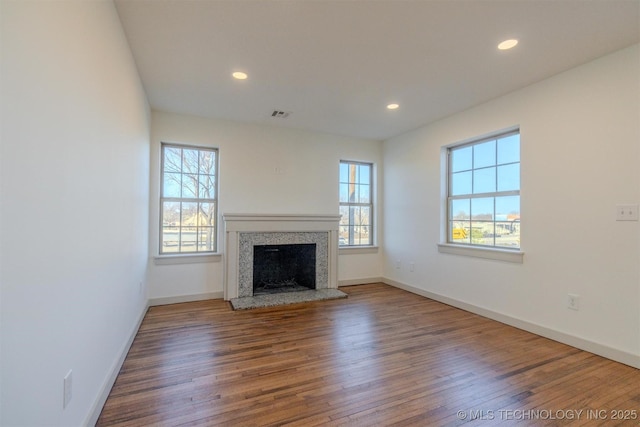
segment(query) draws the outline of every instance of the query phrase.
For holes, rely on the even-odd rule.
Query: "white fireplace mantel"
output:
[[[338,234],[340,215],[292,214],[223,214],[225,233],[224,299],[227,300],[239,297],[240,282],[241,278],[240,269],[247,262],[241,262],[241,238],[243,234],[247,237],[253,235],[263,238],[271,233],[281,239],[285,236],[291,236],[292,243],[305,238],[305,232],[314,235],[325,232],[327,239],[321,239],[327,242],[327,247],[318,249],[320,253],[326,253],[326,275],[323,275],[327,283],[317,283],[317,288],[329,288],[336,289],[338,284]]]

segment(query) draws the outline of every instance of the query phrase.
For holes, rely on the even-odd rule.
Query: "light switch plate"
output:
[[[616,206],[617,212],[616,221],[639,221],[639,204],[621,204]]]

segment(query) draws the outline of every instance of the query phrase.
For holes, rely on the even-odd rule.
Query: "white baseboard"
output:
[[[225,296],[222,290],[217,292],[213,292],[197,294],[183,295],[178,296],[166,297],[155,298],[149,299],[149,307],[164,305],[180,303],[188,302],[192,302],[213,299],[221,299]]]
[[[581,349],[618,362],[640,369],[640,356],[579,337],[575,336],[517,318],[460,301],[387,278],[382,278],[381,281],[386,284],[447,304],[514,327]]]
[[[121,349],[120,354],[111,367],[108,377],[102,387],[97,399],[93,405],[84,426],[95,426],[118,375],[131,346],[136,336],[149,307],[148,302],[141,312],[136,323],[133,327],[127,340]]]
[[[343,280],[339,280],[338,282],[338,286],[340,287],[358,285],[374,283],[379,283],[383,282],[383,278],[381,277],[373,277],[371,278],[353,279]]]

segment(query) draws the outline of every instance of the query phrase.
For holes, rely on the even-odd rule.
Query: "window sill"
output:
[[[204,254],[186,254],[164,255],[159,255],[154,257],[154,265],[173,265],[184,264],[207,263],[220,262],[222,258],[222,254],[218,253],[208,253]]]
[[[339,246],[339,254],[367,254],[378,253],[378,246],[370,246]]]
[[[517,250],[500,249],[494,248],[477,247],[444,243],[440,243],[438,246],[438,251],[442,253],[488,259],[521,264],[523,263],[524,252]]]

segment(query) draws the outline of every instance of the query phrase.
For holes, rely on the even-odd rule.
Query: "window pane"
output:
[[[341,225],[339,229],[339,245],[348,245],[349,243],[349,227],[344,225]]]
[[[349,202],[349,194],[348,190],[349,186],[347,183],[341,183],[339,186],[340,197],[340,201],[341,203],[345,203]]]
[[[449,225],[450,233],[450,241],[457,243],[470,243],[470,235],[469,231],[470,227],[470,221],[450,221],[450,227]]]
[[[197,227],[182,227],[180,238],[180,244],[181,252],[196,251]]]
[[[182,198],[197,198],[197,190],[198,176],[194,174],[182,174]]]
[[[161,241],[161,252],[179,252],[179,227],[162,227]]]
[[[348,244],[350,245],[354,245],[358,244],[358,243],[355,238],[355,235],[354,226],[349,226],[348,229]]]
[[[180,202],[163,202],[162,207],[162,226],[176,226],[180,225]]]
[[[164,173],[163,179],[162,196],[165,197],[175,198],[179,198],[181,194],[181,173]]]
[[[496,231],[495,246],[498,247],[513,249],[517,249],[520,248],[520,226],[519,222],[514,224],[513,232],[505,233],[502,231],[501,224],[496,223]]]
[[[507,196],[503,197],[496,197],[496,220],[512,219],[520,219],[520,196]]]
[[[370,173],[371,173],[369,165],[359,165],[359,181],[357,181],[361,184],[370,184]]]
[[[455,199],[451,201],[449,212],[450,219],[455,220],[470,220],[470,199]]]
[[[467,172],[463,172],[453,173],[451,177],[451,195],[457,195],[472,194],[472,171]]]
[[[370,186],[368,185],[360,185],[359,188],[359,202],[362,203],[370,203]]]
[[[473,159],[474,157],[473,166],[475,168],[480,168],[488,166],[492,166],[496,164],[496,144],[495,139],[487,142],[479,144],[473,146]]]
[[[502,138],[498,140],[498,164],[511,163],[520,161],[520,134],[516,134],[506,137]]]
[[[200,199],[201,198],[214,199],[216,195],[215,194],[215,176],[209,175],[199,175],[199,191],[198,195]]]
[[[347,202],[352,203],[358,203],[358,197],[357,188],[356,184],[352,183],[349,183],[347,189],[348,187],[348,197]]]
[[[494,233],[495,235],[494,222],[492,221],[472,221],[472,226],[471,239],[473,244],[494,246]]]
[[[340,175],[339,179],[340,183],[348,183],[349,179],[349,164],[345,163],[340,163]]]
[[[216,152],[203,150],[199,154],[200,158],[199,173],[211,175],[215,175],[216,158],[215,153]]]
[[[360,208],[359,215],[356,221],[355,225],[367,225],[367,226],[371,224],[370,219],[370,208],[367,206],[363,206],[361,207]]]
[[[183,149],[183,159],[182,168],[183,168],[182,172],[185,173],[197,174],[199,167],[199,150],[191,149]]]
[[[359,223],[358,220],[360,216],[360,207],[358,206],[351,206],[349,209],[349,224],[351,225],[355,225]]]
[[[163,163],[164,171],[171,172],[181,172],[181,154],[182,150],[178,148],[168,147],[163,147],[163,151],[164,155]]]
[[[506,197],[496,197],[496,246],[512,248],[520,248],[520,196],[510,196]]]
[[[215,203],[199,203],[198,218],[198,226],[215,226]]]
[[[349,171],[348,182],[350,183],[354,183],[358,182],[359,179],[358,168],[356,164],[350,164],[349,167]]]
[[[473,171],[473,194],[496,192],[496,170],[493,166],[489,168],[479,169]]]
[[[215,229],[212,227],[199,227],[198,230],[198,251],[212,251],[215,249],[214,244],[215,240],[214,235]]]
[[[494,197],[489,197],[487,198],[476,198],[471,200],[471,216],[472,220],[493,220],[494,216]]]
[[[521,164],[517,163],[497,167],[498,181],[498,191],[503,191],[520,190],[520,165]]]
[[[368,226],[356,226],[354,230],[354,239],[357,241],[354,243],[361,245],[366,245],[370,244],[370,227]]]
[[[349,206],[340,206],[340,213],[341,217],[340,222],[341,225],[348,225],[349,223]]]
[[[198,204],[194,202],[184,202],[181,204],[182,208],[182,213],[181,224],[184,228],[184,226],[193,226],[197,225],[197,217],[198,211],[197,206]]]
[[[470,170],[472,167],[472,149],[474,149],[471,146],[463,148],[457,149],[451,151],[451,172],[457,172],[466,170]]]
[[[359,185],[355,184],[350,184],[349,191],[350,195],[350,199],[349,201],[353,203],[360,203],[359,194]]]

